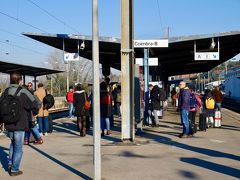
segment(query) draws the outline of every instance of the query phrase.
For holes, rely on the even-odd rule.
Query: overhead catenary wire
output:
[[[23,24],[24,24],[38,30],[42,32],[47,33],[47,32],[41,29],[26,22],[18,18],[14,17],[10,15],[0,11],[0,15],[1,14],[7,17],[15,20],[22,23]]]
[[[8,41],[7,42],[5,41],[0,40],[0,43],[8,44],[9,45],[22,49],[33,52],[34,53],[41,55],[46,57],[46,54],[44,54],[38,51],[28,48],[24,47],[11,43]]]
[[[20,35],[17,34],[4,29],[0,28],[0,31],[10,34],[14,36],[19,37],[32,42],[32,40],[24,36]]]
[[[37,4],[31,0],[26,0],[41,10],[54,19],[59,22],[62,23],[62,24],[75,32],[79,33],[80,35],[80,32],[76,29],[73,27],[69,25],[65,22],[59,18],[52,14],[48,11],[41,7]]]

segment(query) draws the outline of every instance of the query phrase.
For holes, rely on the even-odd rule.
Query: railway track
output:
[[[233,111],[240,113],[240,102],[235,99],[228,98],[224,98],[223,103],[222,101],[222,106]]]

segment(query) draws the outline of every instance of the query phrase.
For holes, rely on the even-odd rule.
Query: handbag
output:
[[[86,98],[86,93],[84,93],[85,98],[84,109],[86,110],[90,109],[91,105],[90,101]]]

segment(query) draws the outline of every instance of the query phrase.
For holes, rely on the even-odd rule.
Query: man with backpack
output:
[[[29,124],[27,116],[30,110],[35,116],[38,112],[38,104],[34,97],[28,90],[21,87],[22,83],[22,76],[19,72],[15,72],[10,75],[10,85],[3,93],[0,99],[0,118],[3,123],[5,123],[5,127],[8,132],[8,136],[11,140],[9,155],[8,169],[10,176],[17,176],[23,174],[23,172],[19,170],[23,152],[22,148],[24,140],[24,135],[25,131],[29,129]]]
[[[179,138],[187,138],[189,135],[189,120],[188,116],[190,108],[190,100],[191,92],[189,88],[187,87],[186,86],[186,82],[182,81],[179,84],[180,91],[178,99],[178,106],[177,110],[180,111],[181,122],[182,122],[183,127],[183,131],[179,136]]]
[[[206,89],[205,92],[203,99],[203,112],[206,119],[207,126],[209,127],[213,127],[214,125],[214,118],[213,118],[215,114],[216,105],[214,97],[211,91],[212,90]]]

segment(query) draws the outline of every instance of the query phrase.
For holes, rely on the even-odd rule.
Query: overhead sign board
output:
[[[158,66],[158,58],[148,58],[148,66]],[[143,62],[145,60],[142,58],[135,58],[135,64],[137,64],[141,66],[143,66]]]
[[[194,59],[197,60],[219,60],[220,58],[219,52],[220,46],[219,40],[218,38],[218,42],[217,49],[219,51],[211,52],[206,52],[208,51],[202,52],[197,52],[196,41],[194,41]],[[214,49],[214,48],[216,44],[214,40],[214,38],[212,38],[212,41],[210,45],[210,49]]]
[[[77,53],[64,53],[64,61],[78,61],[79,59],[79,54]]]
[[[134,40],[134,48],[151,48],[164,47],[168,47],[168,39],[161,39],[159,40]]]
[[[195,60],[219,60],[219,52],[195,52]]]

